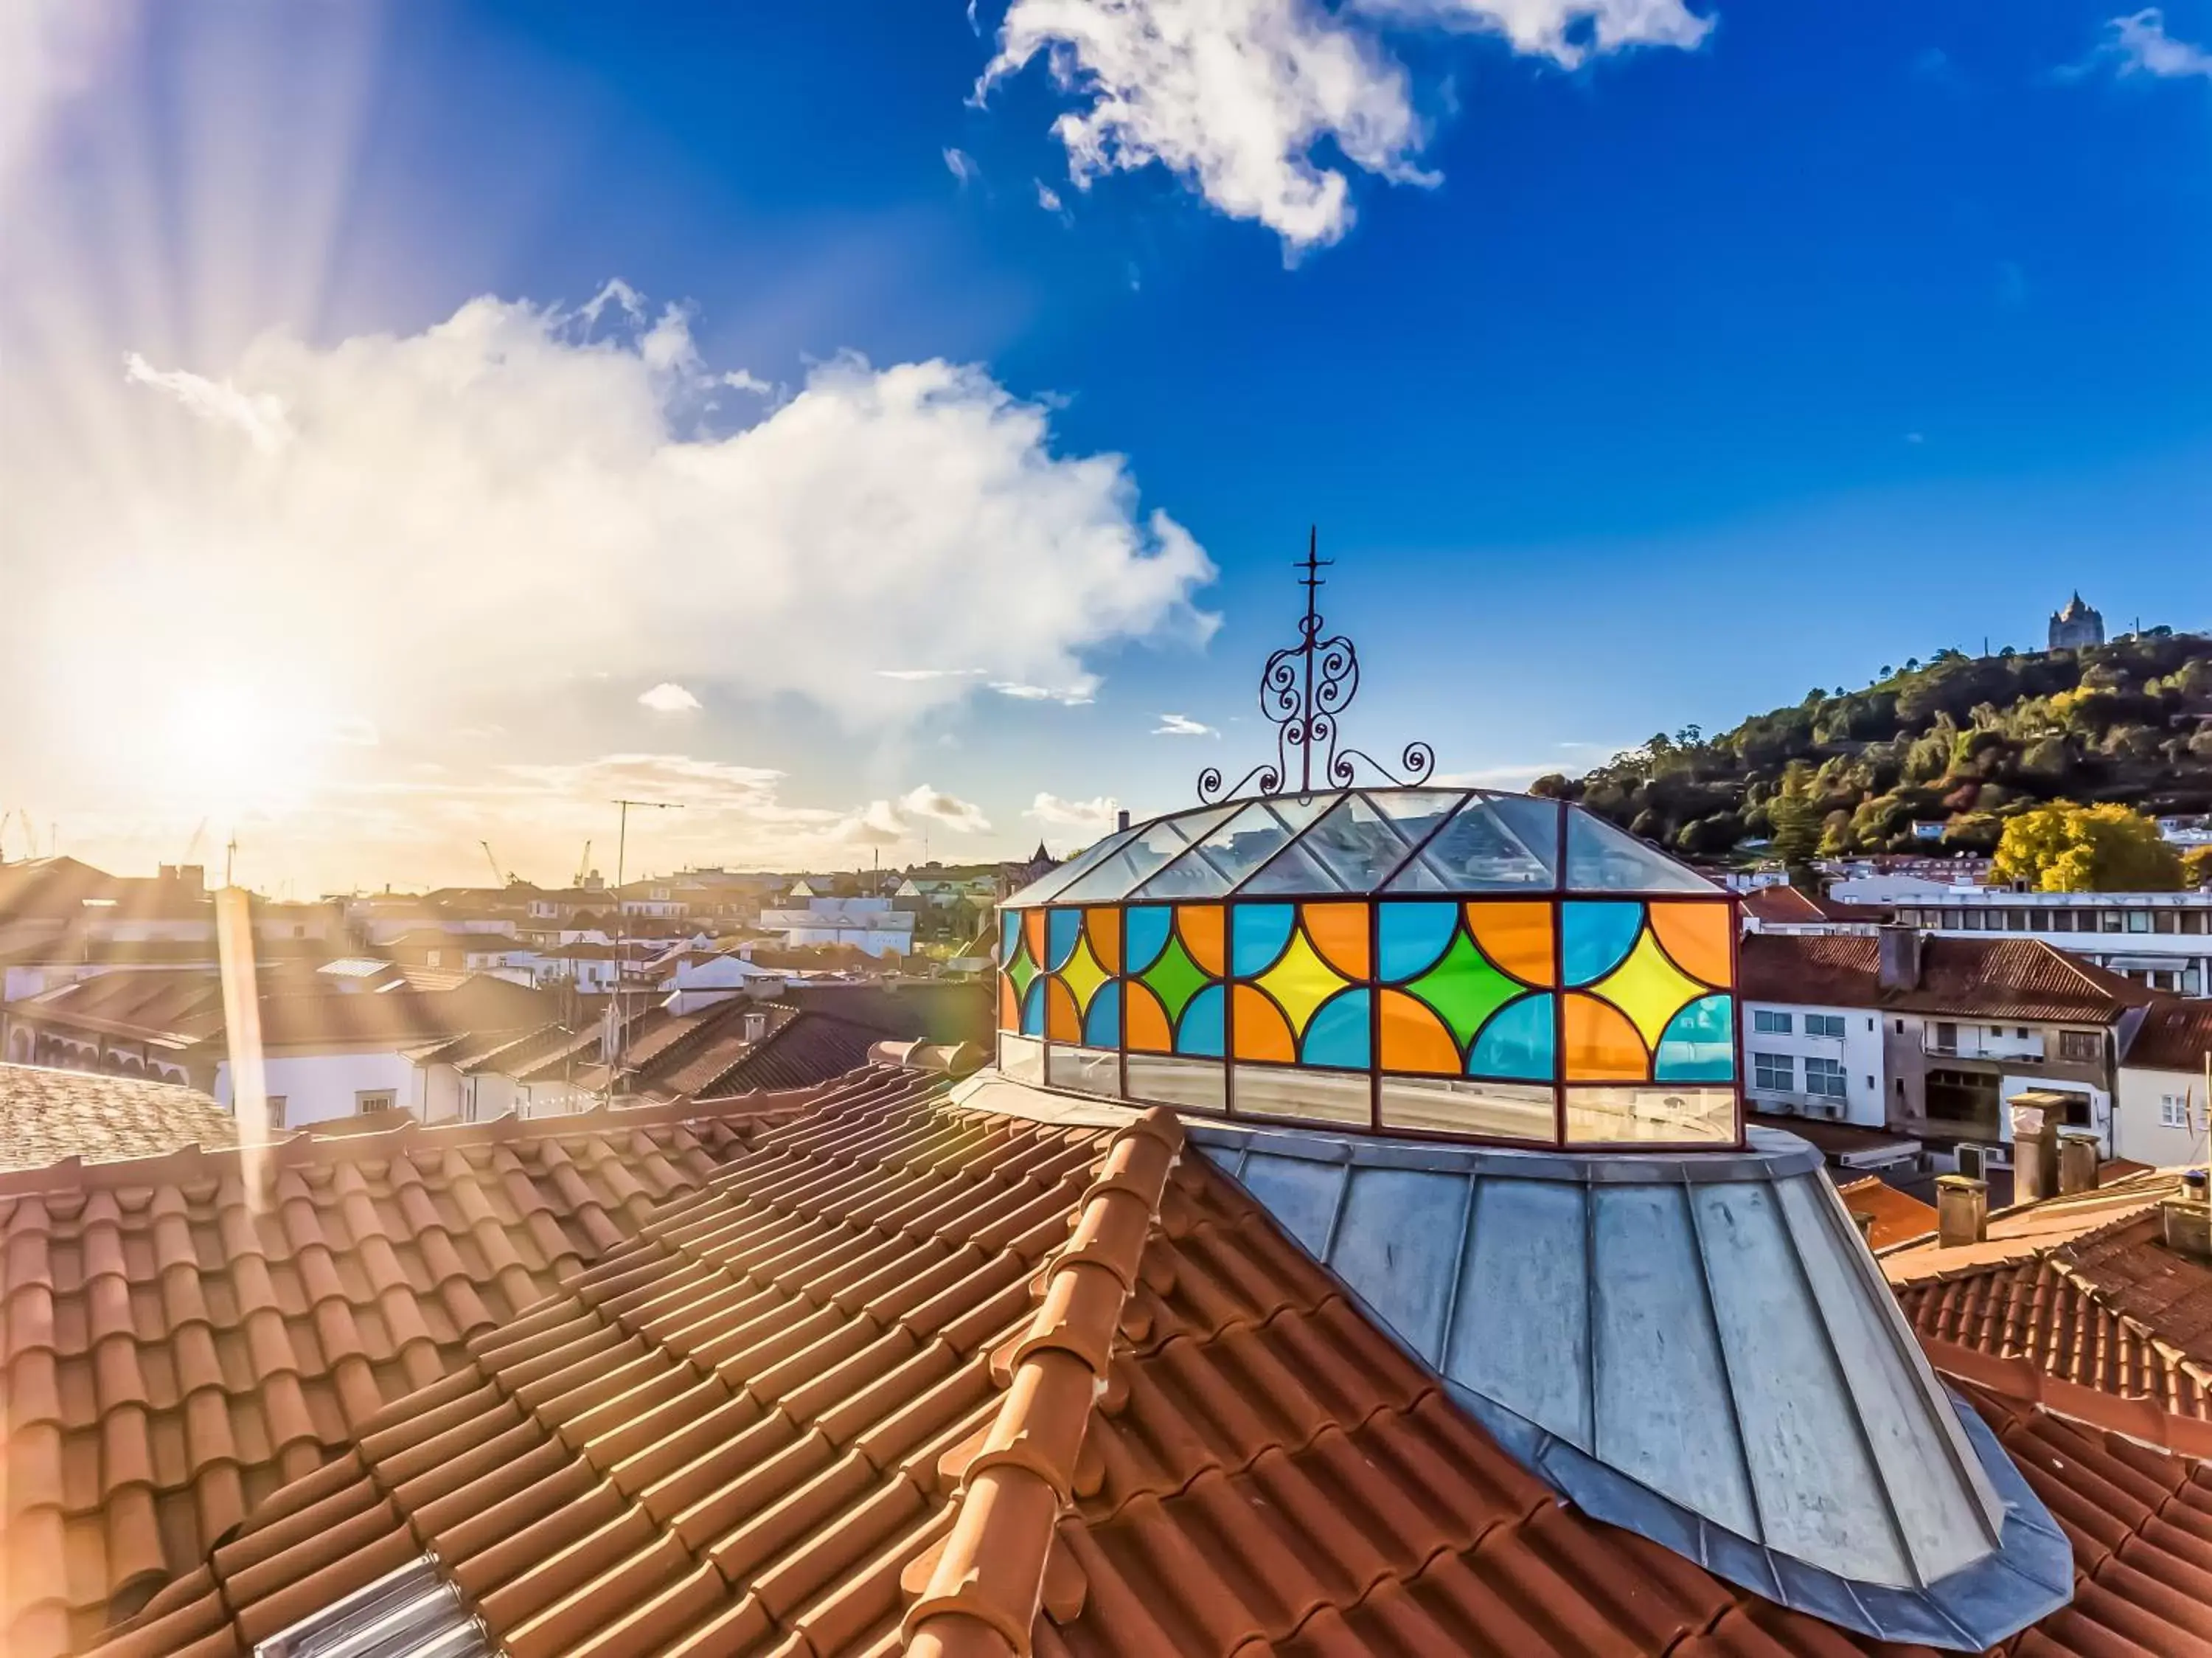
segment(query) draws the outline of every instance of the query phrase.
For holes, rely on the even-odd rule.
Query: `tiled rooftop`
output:
[[[2212,1054],[2212,1001],[2170,1001],[2152,1007],[2130,1039],[2124,1060],[2130,1066],[2169,1070],[2202,1077],[2208,1056]]]
[[[195,1144],[216,1149],[235,1142],[235,1120],[209,1095],[189,1087],[86,1072],[0,1063],[0,1171],[37,1167],[73,1156],[94,1162],[154,1156]]]
[[[1872,1216],[1869,1240],[1874,1248],[1882,1248],[1929,1234],[1936,1229],[1936,1212],[1934,1206],[1872,1175],[1839,1185],[1838,1190],[1847,1210]]]
[[[55,1166],[0,1174],[0,1240],[6,1295],[0,1375],[7,1415],[0,1459],[5,1568],[0,1578],[0,1650],[16,1658],[79,1649],[173,1576],[190,1570],[277,1486],[315,1470],[387,1404],[465,1364],[466,1341],[496,1329],[629,1237],[657,1202],[691,1192],[763,1122],[787,1117],[814,1095],[754,1097],[685,1117],[652,1109],[335,1136],[291,1135],[267,1149],[258,1204],[249,1204],[244,1152],[185,1150],[131,1161]]]
[[[1933,936],[1922,940],[1920,978],[1913,987],[1885,988],[1879,980],[1880,939],[1870,935],[1807,936],[1753,932],[1741,942],[1740,988],[1746,1001],[1887,1009],[1989,1020],[2113,1023],[2129,1008],[2160,1000],[2154,992],[2033,937],[1980,939]]]
[[[1079,1108],[1046,1122],[859,1091],[772,1130],[522,1318],[471,1335],[451,1375],[364,1424],[357,1446],[276,1496],[207,1566],[163,1591],[109,1650],[118,1658],[231,1655],[431,1549],[509,1658],[722,1655],[1116,1658],[1150,1654],[1281,1658],[1547,1654],[1756,1658],[1915,1650],[1876,1647],[1722,1583],[1687,1559],[1566,1508],[1473,1423],[1231,1179],[1198,1156],[1169,1166],[1182,1132],[1171,1117]],[[1972,1399],[2069,1533],[2081,1574],[2076,1600],[2014,1643],[2022,1658],[2187,1658],[2212,1654],[2212,1477],[2191,1463],[1978,1391]]]

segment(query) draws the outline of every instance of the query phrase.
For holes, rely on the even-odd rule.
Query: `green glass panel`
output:
[[[1404,987],[1432,1008],[1452,1031],[1462,1051],[1492,1014],[1506,1003],[1524,993],[1526,988],[1504,974],[1485,958],[1463,933],[1457,935],[1437,966]]]
[[[1038,970],[1024,946],[1019,948],[1006,970],[1008,978],[1013,982],[1018,1001],[1025,1000],[1030,984],[1036,977]]]
[[[1157,962],[1142,975],[1142,981],[1158,996],[1171,1021],[1179,1020],[1190,999],[1212,980],[1189,955],[1180,937],[1173,937]]]

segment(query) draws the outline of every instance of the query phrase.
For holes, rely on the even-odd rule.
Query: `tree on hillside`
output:
[[[1781,795],[1770,805],[1771,851],[1782,862],[1792,885],[1809,891],[1816,883],[1812,863],[1818,852],[1824,828],[1823,816],[1818,802],[1812,796],[1812,769],[1801,761],[1793,763],[1785,770]]]
[[[2191,887],[2212,887],[2212,845],[2195,849],[2184,856],[2181,859],[2184,885]]]
[[[2015,815],[2006,823],[1993,859],[1992,878],[1998,882],[2025,882],[2032,890],[2057,892],[2172,891],[2181,887],[2183,875],[2181,858],[2161,838],[2153,820],[2118,803],[2084,807],[2062,801]]]

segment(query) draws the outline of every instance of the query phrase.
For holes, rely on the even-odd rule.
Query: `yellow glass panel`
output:
[[[1627,1017],[1617,1009],[1587,994],[1569,991],[1565,997],[1564,1064],[1566,1076],[1577,1081],[1641,1080],[1648,1076],[1648,1053]]]
[[[1080,1010],[1087,1010],[1097,988],[1109,980],[1110,976],[1100,965],[1085,942],[1079,940],[1059,976],[1073,997],[1076,1007]]]
[[[1370,905],[1363,903],[1310,903],[1300,906],[1305,929],[1324,962],[1350,979],[1364,979],[1370,975]]]
[[[1323,961],[1303,932],[1293,931],[1290,942],[1274,966],[1256,980],[1280,1006],[1289,1017],[1292,1031],[1302,1034],[1316,1008],[1344,988],[1347,981]]]
[[[1464,905],[1470,933],[1485,954],[1500,968],[1528,984],[1548,986],[1555,982],[1553,934],[1555,908],[1550,902],[1469,902]]]
[[[1733,905],[1719,903],[1654,903],[1649,906],[1650,922],[1662,947],[1678,966],[1711,987],[1729,988],[1732,981],[1732,946],[1735,923]]]
[[[1621,1010],[1632,1021],[1647,1047],[1656,1046],[1668,1021],[1685,1004],[1704,994],[1705,987],[1682,972],[1659,947],[1654,936],[1647,930],[1625,960],[1610,974],[1589,988]]]
[[[1280,1010],[1263,995],[1248,984],[1238,984],[1233,989],[1234,1050],[1237,1058],[1293,1063],[1297,1057],[1292,1033]]]

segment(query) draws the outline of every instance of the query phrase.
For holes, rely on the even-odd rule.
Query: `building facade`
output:
[[[2076,589],[2064,607],[2051,615],[2048,626],[2048,649],[2052,650],[2083,649],[2102,645],[2106,641],[2105,624],[2100,613],[2086,603]]]
[[[1988,888],[1948,888],[1898,903],[1896,921],[1939,936],[1968,937],[1997,933],[2035,936],[2096,966],[2152,989],[2188,997],[2212,997],[2212,890],[2172,893],[2024,893]]]

